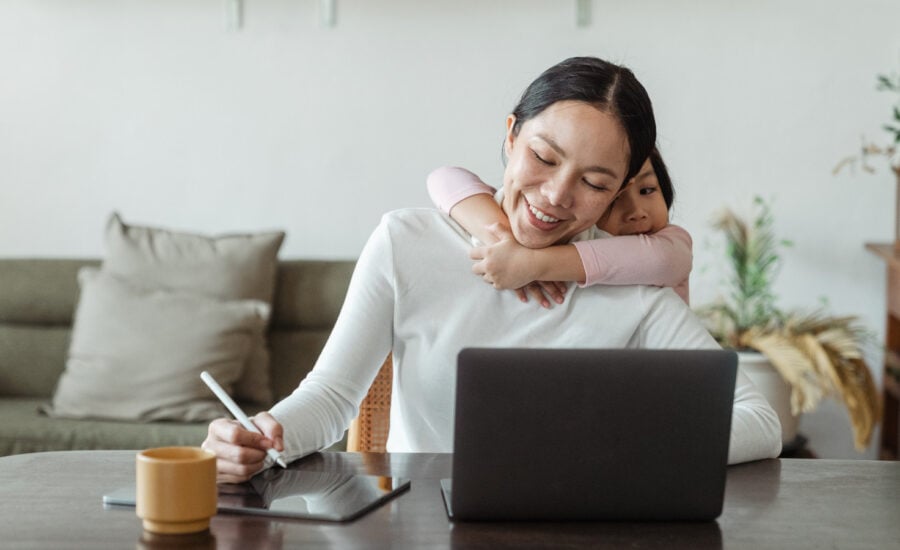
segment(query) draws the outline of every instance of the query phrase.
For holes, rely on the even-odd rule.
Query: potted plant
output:
[[[780,249],[790,243],[775,238],[770,206],[758,196],[753,202],[754,213],[749,222],[727,208],[716,218],[713,225],[725,238],[727,278],[723,297],[698,311],[712,334],[722,346],[741,352],[741,367],[755,382],[779,414],[783,427],[783,444],[789,445],[796,435],[797,418],[800,413],[812,411],[825,396],[832,396],[841,400],[849,412],[856,449],[865,450],[880,414],[878,393],[860,347],[867,334],[854,317],[830,316],[821,309],[809,312],[785,312],[778,308],[772,286],[781,263]]]

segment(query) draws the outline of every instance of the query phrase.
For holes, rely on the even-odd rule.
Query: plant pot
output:
[[[791,387],[782,377],[763,354],[756,352],[738,352],[739,367],[750,379],[767,400],[777,414],[782,426],[782,442],[784,446],[793,442],[797,436],[797,430],[799,422],[799,415],[795,416],[791,409]]]

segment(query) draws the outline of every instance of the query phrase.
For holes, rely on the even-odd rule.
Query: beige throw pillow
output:
[[[164,289],[203,295],[221,300],[252,299],[262,301],[271,307],[278,264],[277,254],[286,234],[282,232],[209,236],[127,224],[114,212],[107,225],[106,234],[107,254],[103,263],[103,270],[142,287]],[[272,401],[268,352],[264,331],[254,345],[246,366],[235,386],[233,394],[240,401],[251,401],[267,407]]]
[[[81,289],[66,368],[59,381],[52,405],[45,411],[52,416],[81,418],[88,417],[148,421],[158,420],[203,421],[223,416],[223,409],[199,377],[200,371],[207,370],[228,390],[240,376],[243,365],[264,328],[269,314],[269,306],[258,300],[222,301],[195,295],[140,288],[94,268],[83,268],[79,274]]]

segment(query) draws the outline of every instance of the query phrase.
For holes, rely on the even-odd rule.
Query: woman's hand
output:
[[[215,453],[217,457],[217,483],[240,483],[247,480],[263,468],[268,448],[274,448],[279,451],[283,451],[283,428],[268,412],[262,412],[252,418],[253,423],[262,431],[263,435],[252,432],[244,428],[236,421],[223,418],[212,421],[208,429],[208,434],[201,447]]]
[[[541,258],[538,251],[526,247],[517,242],[509,229],[499,224],[492,224],[488,229],[496,238],[496,243],[489,246],[476,247],[470,251],[470,258],[476,261],[471,270],[497,289],[515,289],[521,301],[527,302],[529,293],[545,308],[551,307],[548,297],[557,303],[562,303],[567,287],[565,283],[548,281],[537,281],[543,270],[540,262]]]

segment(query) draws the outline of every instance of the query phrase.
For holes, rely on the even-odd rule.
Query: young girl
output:
[[[576,281],[582,286],[601,284],[617,285],[640,284],[672,287],[685,302],[689,303],[688,280],[692,262],[691,237],[684,229],[668,223],[668,211],[674,199],[673,186],[661,156],[655,148],[636,177],[624,188],[596,226],[610,237],[539,249],[529,249],[511,239],[505,217],[492,196],[495,190],[483,182],[474,174],[461,168],[447,167],[436,169],[427,178],[428,191],[435,204],[486,245],[473,249],[470,255],[476,261],[472,270],[499,289],[516,289],[521,301],[527,301],[526,288],[545,307],[551,306],[544,293],[558,303],[562,303],[566,287],[554,281]]]

